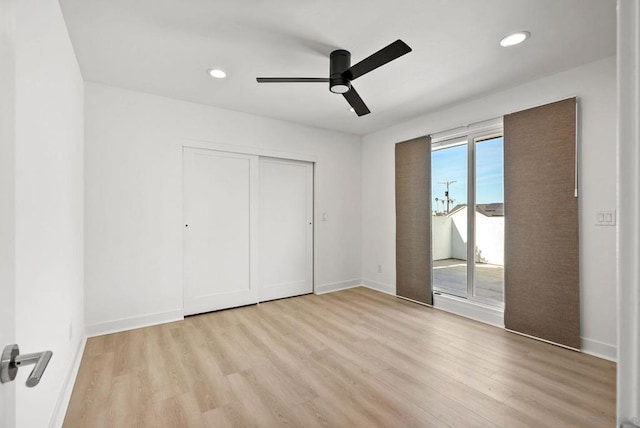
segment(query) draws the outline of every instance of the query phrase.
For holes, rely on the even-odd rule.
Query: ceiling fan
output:
[[[358,116],[362,116],[371,112],[350,82],[365,74],[410,52],[411,48],[401,40],[397,40],[354,65],[350,66],[351,56],[350,52],[342,49],[332,51],[330,55],[330,63],[329,78],[305,78],[257,77],[257,83],[329,83],[329,90],[334,93],[342,94]]]

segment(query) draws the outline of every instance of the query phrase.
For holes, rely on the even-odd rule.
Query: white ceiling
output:
[[[71,38],[85,79],[149,93],[330,129],[359,134],[366,134],[443,107],[532,80],[615,54],[615,0],[211,0],[60,0]],[[257,84],[255,77],[328,77],[328,53],[337,48],[350,50],[353,64],[399,38],[413,48],[412,52],[354,81],[354,85],[373,113],[358,118],[342,96],[330,93],[327,84]],[[519,47],[503,48],[498,45],[503,35],[518,30],[530,30],[532,37]],[[205,73],[210,67],[220,67],[228,73],[228,79],[214,80]]]

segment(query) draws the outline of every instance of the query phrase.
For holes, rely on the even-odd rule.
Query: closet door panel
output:
[[[313,252],[313,167],[312,163],[270,158],[260,158],[260,259],[260,301],[264,301],[304,294],[313,292],[312,266]]]
[[[255,235],[257,231],[257,210],[258,160],[256,156],[197,149],[184,148],[184,214],[185,218],[184,237],[184,306],[186,315],[255,303],[258,301],[258,288],[255,273]]]

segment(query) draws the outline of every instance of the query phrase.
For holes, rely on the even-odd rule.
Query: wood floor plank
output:
[[[544,343],[450,314],[360,287],[324,295],[307,295],[189,317],[181,321],[88,339],[64,425],[71,428],[98,427],[390,427],[609,427],[615,423],[615,363]]]

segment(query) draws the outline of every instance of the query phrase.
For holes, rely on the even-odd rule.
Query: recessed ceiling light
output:
[[[226,73],[223,70],[219,69],[210,69],[207,71],[210,76],[216,78],[221,79],[226,77]]]
[[[526,31],[519,31],[510,34],[506,36],[500,41],[500,45],[504,47],[508,47],[512,46],[517,45],[525,41],[530,35],[530,33]]]

